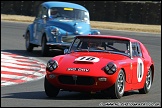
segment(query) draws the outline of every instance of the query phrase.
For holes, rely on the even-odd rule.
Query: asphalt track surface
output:
[[[148,49],[155,63],[155,72],[154,81],[150,91],[148,94],[140,94],[136,91],[132,91],[125,93],[123,97],[120,99],[113,99],[104,97],[104,95],[98,93],[93,95],[89,95],[77,92],[75,92],[61,91],[56,98],[48,98],[45,93],[44,90],[44,80],[45,79],[41,78],[40,79],[14,85],[6,86],[1,87],[1,107],[102,107],[106,106],[108,107],[112,105],[120,106],[128,106],[130,105],[135,106],[139,106],[146,105],[151,107],[154,106],[161,106],[161,34],[140,33],[132,32],[115,31],[109,30],[100,30],[102,34],[119,35],[134,38],[140,40]],[[34,59],[43,63],[46,63],[51,57],[62,54],[62,52],[61,51],[57,51],[51,52],[51,55],[47,57],[41,57],[40,52],[40,48],[35,48],[32,54],[25,51],[25,41],[23,37],[22,36],[28,24],[24,23],[20,23],[6,22],[1,21],[1,53],[2,51],[6,52],[26,57],[30,57]]]

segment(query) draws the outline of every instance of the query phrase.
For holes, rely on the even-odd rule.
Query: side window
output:
[[[140,46],[139,42],[138,44],[137,42],[137,51],[139,56],[142,57],[142,52]]]
[[[38,12],[36,16],[36,18],[42,18],[42,15],[47,15],[47,9],[45,7],[41,6],[40,5]]]
[[[41,18],[42,12],[42,6],[40,6],[38,10],[38,12],[36,16],[36,18]]]
[[[137,57],[138,56],[137,47],[136,43],[132,43],[132,55],[133,57]]]
[[[135,43],[137,42],[133,43],[132,44],[132,56],[135,57],[142,57],[142,55],[139,43]]]
[[[47,15],[47,10],[44,6],[42,9],[42,15],[46,15],[47,17],[48,13]]]

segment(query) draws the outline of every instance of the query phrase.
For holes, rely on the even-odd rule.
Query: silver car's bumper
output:
[[[70,43],[74,40],[75,36],[62,36],[62,41],[65,42]]]
[[[46,45],[51,46],[70,46],[70,45],[74,39],[76,37],[74,36],[62,36],[62,39],[60,40],[61,42],[58,41],[58,39],[56,39],[56,42],[47,42]]]
[[[62,42],[64,43],[59,43],[47,42],[46,45],[51,46],[66,46],[68,47],[72,44],[70,43],[66,43]]]

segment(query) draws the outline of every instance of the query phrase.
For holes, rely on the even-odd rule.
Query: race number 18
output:
[[[82,56],[77,58],[76,57],[75,61],[81,61],[94,62],[98,62],[99,60],[99,58],[90,56]]]

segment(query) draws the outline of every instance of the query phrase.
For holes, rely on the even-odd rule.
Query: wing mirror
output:
[[[44,19],[48,17],[46,15],[42,15],[42,19]]]
[[[64,54],[68,54],[69,52],[69,50],[68,49],[64,49]]]

